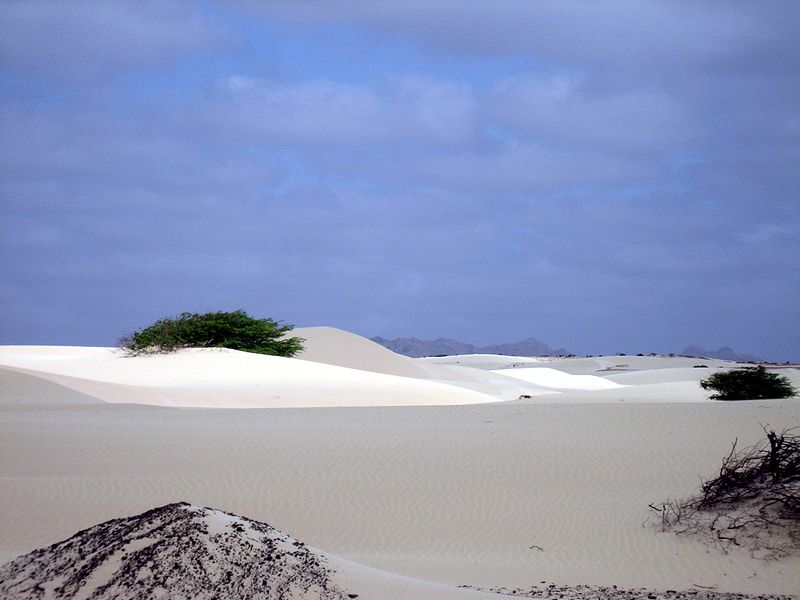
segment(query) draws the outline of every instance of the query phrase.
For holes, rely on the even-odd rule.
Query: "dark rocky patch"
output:
[[[793,596],[781,595],[753,595],[725,592],[718,592],[705,589],[692,589],[681,591],[674,590],[658,591],[645,588],[627,589],[616,586],[597,586],[583,585],[569,586],[543,583],[529,587],[512,588],[502,587],[495,588],[468,586],[459,586],[464,588],[521,598],[577,600],[732,600],[792,600]]]

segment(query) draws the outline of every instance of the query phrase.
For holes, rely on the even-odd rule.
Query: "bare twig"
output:
[[[749,447],[737,452],[738,439],[733,442],[730,452],[724,457],[717,477],[702,482],[698,495],[684,500],[671,500],[659,505],[650,504],[650,508],[658,514],[662,531],[672,530],[678,533],[703,536],[722,546],[724,550],[731,546],[745,546],[761,558],[776,558],[800,551],[800,436],[792,432],[800,428],[786,429],[779,433],[765,429],[766,438]]]

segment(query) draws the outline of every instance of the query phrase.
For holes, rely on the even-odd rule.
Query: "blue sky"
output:
[[[532,337],[578,353],[671,352],[695,343],[712,349],[725,345],[772,360],[800,360],[800,40],[800,5],[793,2],[441,2],[5,2],[0,5],[1,214],[0,231],[0,343],[112,345],[123,334],[169,314],[239,309],[303,326],[332,325],[369,336],[451,337],[480,345]]]

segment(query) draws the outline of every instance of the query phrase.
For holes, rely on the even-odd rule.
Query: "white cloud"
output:
[[[696,140],[701,132],[699,121],[688,107],[676,97],[657,90],[594,89],[577,77],[524,75],[500,81],[491,92],[487,105],[488,112],[500,122],[520,130],[533,139],[547,140],[562,144],[574,144],[618,151],[635,152],[672,149]]]
[[[376,85],[358,85],[321,79],[291,83],[238,76],[233,76],[222,82],[223,93],[214,106],[211,117],[223,126],[265,137],[270,141],[302,142],[312,144],[403,141],[423,140],[435,143],[450,144],[463,141],[473,134],[475,101],[469,88],[464,85],[415,77],[396,78]]]
[[[27,74],[38,73],[69,81],[106,75],[120,68],[139,68],[161,64],[183,53],[209,47],[219,46],[227,37],[225,29],[218,23],[213,23],[190,4],[166,0],[146,3],[126,0],[105,3],[88,0],[72,0],[68,2],[32,2],[12,0],[0,3],[0,63],[8,68],[22,70]]]
[[[560,188],[572,189],[585,185],[609,186],[632,185],[651,180],[659,174],[656,170],[639,160],[623,160],[612,155],[588,149],[560,149],[527,142],[512,144],[486,151],[471,147],[441,152],[397,153],[390,162],[379,156],[329,156],[324,164],[352,177],[368,177],[381,181],[419,187],[430,186],[435,188],[496,197],[498,201],[506,194],[537,195]]]
[[[741,234],[740,239],[745,242],[751,244],[779,243],[780,242],[795,242],[795,240],[800,239],[800,229],[789,224],[773,223],[759,223],[752,229]]]
[[[639,71],[652,67],[654,63],[686,65],[716,61],[767,41],[785,43],[794,37],[792,21],[796,21],[795,2],[756,3],[712,1],[693,3],[652,0],[610,0],[602,3],[589,0],[541,0],[534,2],[487,2],[483,0],[409,0],[402,2],[379,0],[368,2],[328,2],[324,0],[274,0],[267,3],[254,0],[228,0],[228,4],[258,17],[299,25],[355,23],[373,30],[387,31],[418,40],[429,46],[455,52],[488,55],[536,54],[546,59],[566,63],[614,64]]]

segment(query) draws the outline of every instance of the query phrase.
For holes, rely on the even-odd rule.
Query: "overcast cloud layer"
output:
[[[691,343],[713,348],[725,345],[772,360],[800,360],[800,4],[793,2],[441,2],[4,2],[0,4],[1,131],[0,343],[113,345],[120,335],[177,312],[237,309],[302,325],[332,325],[369,336],[452,337],[481,345],[532,337],[578,353],[676,351]]]

